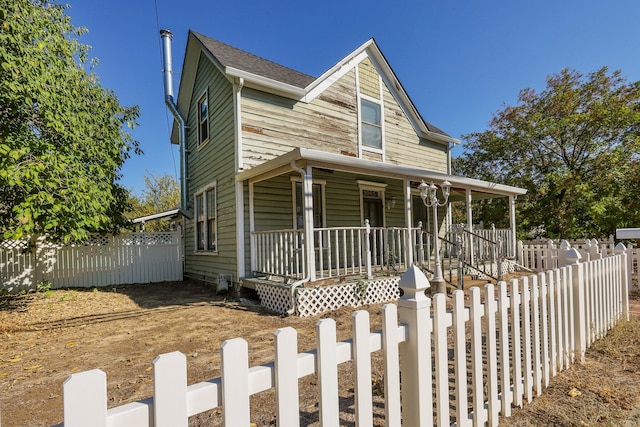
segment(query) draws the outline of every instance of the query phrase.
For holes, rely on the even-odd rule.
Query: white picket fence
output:
[[[171,232],[147,233],[129,233],[115,236],[107,235],[96,235],[81,244],[64,245],[47,243],[41,240],[36,242],[35,247],[30,247],[26,241],[8,241],[0,242],[0,290],[11,292],[35,289],[39,283],[46,281],[50,283],[52,288],[75,287],[94,287],[132,283],[146,283],[166,281],[183,280],[183,246],[180,230]]]
[[[248,343],[239,337],[221,344],[221,377],[187,386],[187,357],[178,352],[161,355],[154,360],[154,396],[146,400],[108,409],[107,380],[105,372],[94,370],[71,375],[64,384],[64,427],[87,427],[188,426],[188,417],[222,406],[222,423],[227,426],[249,426],[251,421],[250,396],[275,388],[274,412],[279,426],[300,426],[298,379],[313,374],[318,376],[318,415],[321,426],[340,426],[343,422],[339,406],[339,381],[347,381],[354,394],[356,426],[372,426],[373,422],[371,353],[381,351],[384,355],[384,404],[385,424],[391,426],[464,426],[497,425],[499,416],[510,416],[512,405],[520,406],[541,393],[552,377],[575,361],[584,361],[585,349],[620,320],[629,317],[627,258],[624,250],[609,257],[583,262],[578,251],[573,249],[566,254],[567,266],[498,285],[486,284],[482,298],[480,288],[471,288],[468,301],[461,290],[453,292],[451,311],[447,309],[447,296],[438,293],[432,300],[424,294],[430,283],[415,265],[401,279],[399,285],[403,292],[397,304],[386,304],[382,309],[383,327],[381,331],[370,333],[369,312],[359,311],[353,314],[353,339],[337,343],[335,320],[321,319],[316,326],[317,350],[298,354],[296,330],[288,326],[275,332],[274,362],[249,368]],[[354,378],[338,378],[338,365],[353,360]]]
[[[570,241],[564,240],[557,242],[551,240],[541,243],[525,243],[521,241],[517,241],[518,263],[524,267],[536,271],[544,271],[555,268],[559,265],[563,265],[562,254],[567,252],[571,248],[577,249],[585,260],[595,259],[612,254],[614,250],[614,245],[607,241],[601,242],[594,239],[587,239],[580,241]]]

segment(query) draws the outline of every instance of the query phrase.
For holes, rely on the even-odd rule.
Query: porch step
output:
[[[250,289],[255,290],[257,284],[265,284],[275,286],[290,287],[291,283],[289,283],[289,280],[279,276],[264,276],[266,277],[248,278],[241,278],[239,281],[240,286]]]

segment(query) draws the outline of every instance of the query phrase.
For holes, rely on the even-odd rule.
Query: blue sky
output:
[[[423,117],[456,138],[468,133],[485,129],[493,114],[505,104],[514,104],[521,89],[529,87],[539,90],[545,87],[545,77],[568,67],[588,74],[605,65],[612,70],[619,69],[629,81],[640,80],[640,0],[542,0],[527,2],[516,1],[374,0],[309,1],[297,0],[246,1],[188,0],[127,0],[91,1],[67,0],[71,7],[68,11],[74,25],[87,27],[89,31],[80,41],[92,46],[91,56],[99,58],[98,72],[102,85],[116,92],[122,105],[139,105],[141,110],[140,125],[133,133],[146,154],[129,159],[124,166],[122,184],[138,194],[144,187],[144,174],[179,174],[178,148],[169,144],[171,117],[164,105],[159,29],[168,28],[174,33],[173,45],[175,78],[174,87],[177,93],[188,29],[192,29],[247,51],[317,77],[371,37],[375,39]],[[462,151],[457,147],[454,156]]]

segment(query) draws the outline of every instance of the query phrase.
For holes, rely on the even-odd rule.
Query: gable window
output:
[[[208,97],[206,91],[205,94],[199,99],[198,104],[198,146],[208,141],[209,134],[208,113]]]
[[[196,251],[201,252],[213,252],[217,251],[217,221],[216,187],[214,185],[196,194],[195,199],[196,224],[195,231]]]
[[[361,99],[361,120],[362,146],[377,149],[382,149],[382,136],[381,113],[381,108],[380,104],[365,99]]]

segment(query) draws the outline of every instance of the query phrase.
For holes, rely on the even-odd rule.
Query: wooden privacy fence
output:
[[[423,273],[413,265],[401,279],[399,285],[403,292],[397,304],[386,304],[382,309],[383,327],[381,331],[370,333],[369,312],[360,311],[353,314],[353,339],[337,343],[335,321],[331,319],[320,320],[316,326],[317,350],[298,354],[296,330],[288,326],[275,332],[274,362],[249,368],[248,343],[239,337],[221,344],[221,377],[188,386],[186,357],[178,352],[161,355],[154,360],[154,397],[107,410],[107,379],[103,371],[96,370],[73,374],[64,383],[64,427],[118,427],[157,426],[186,427],[190,416],[222,406],[222,423],[227,426],[249,426],[251,421],[250,396],[275,388],[274,412],[279,426],[300,426],[298,379],[316,373],[318,381],[318,417],[321,426],[338,426],[346,422],[339,408],[339,388],[353,389],[356,426],[372,426],[374,421],[373,413],[371,353],[381,351],[384,355],[384,416],[386,425],[401,426],[498,425],[498,416],[509,416],[513,405],[520,406],[542,392],[552,377],[575,361],[583,361],[586,348],[595,340],[603,336],[620,319],[629,318],[626,253],[580,263],[581,256],[575,248],[566,257],[568,266],[505,283],[485,285],[483,297],[479,288],[472,288],[467,300],[462,290],[454,291],[450,310],[444,293],[431,299],[424,294],[429,284]],[[338,378],[338,365],[353,360],[353,378]]]
[[[171,232],[143,233],[129,233],[115,236],[109,235],[94,235],[88,241],[77,244],[64,245],[47,243],[42,240],[36,241],[35,246],[31,246],[25,241],[8,241],[0,242],[0,290],[11,292],[34,289],[41,283],[48,282],[52,288],[73,287],[93,287],[131,283],[143,283],[182,280],[183,270],[181,230]]]

